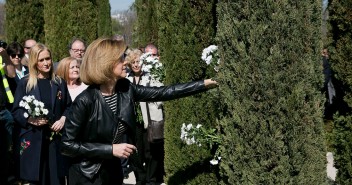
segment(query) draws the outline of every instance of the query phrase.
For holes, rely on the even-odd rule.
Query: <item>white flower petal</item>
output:
[[[210,161],[210,164],[215,165],[219,164],[218,163],[218,160],[214,159]]]

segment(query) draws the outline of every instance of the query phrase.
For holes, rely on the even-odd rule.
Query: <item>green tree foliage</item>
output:
[[[97,0],[96,3],[97,3],[97,7],[98,27],[98,36],[111,36],[112,32],[112,28],[111,15],[110,16],[111,9],[110,5],[109,0]]]
[[[136,32],[136,36],[134,39],[135,45],[140,46],[144,46],[149,43],[153,43],[156,44],[158,40],[158,22],[157,11],[158,1],[156,0],[136,0],[134,4],[134,6],[136,10],[138,19],[137,21]]]
[[[216,20],[215,1],[204,1],[200,0],[190,1],[177,0],[175,1],[159,1],[157,6],[158,11],[157,15],[159,28],[158,35],[158,42],[161,55],[161,60],[166,68],[166,84],[180,83],[207,78],[211,74],[213,69],[208,69],[205,63],[201,59],[202,50],[214,42],[216,23],[213,21]],[[211,166],[209,162],[213,155],[209,148],[192,145],[187,145],[180,140],[180,129],[183,123],[201,124],[205,127],[212,128],[216,127],[216,118],[218,114],[217,104],[211,99],[217,91],[216,90],[190,97],[167,102],[165,106],[165,115],[166,119],[165,128],[165,156],[166,184],[217,184],[218,180],[216,176],[216,172],[217,166]],[[147,34],[152,30],[153,35],[155,31],[153,26],[142,28],[141,26],[137,29],[145,30]],[[139,22],[150,18],[142,17],[137,10]],[[148,9],[147,3],[144,9]],[[150,42],[155,38],[152,36]],[[144,23],[146,27],[149,24]]]
[[[339,114],[334,117],[334,128],[332,136],[333,140],[335,166],[338,170],[336,180],[338,184],[352,184],[352,158],[351,154],[352,146],[352,116],[351,112],[352,102],[352,54],[352,23],[352,0],[333,0],[329,2],[329,7],[328,7],[330,16],[329,19],[331,29],[329,36],[331,43],[329,48],[330,52],[330,60],[332,67],[335,72],[335,76],[341,83],[336,88],[342,89],[344,97],[343,98],[344,102],[348,105],[345,109],[341,109],[341,105],[339,105]]]
[[[9,43],[13,41],[23,42],[25,40],[29,38],[33,38],[34,39],[43,42],[45,34],[44,33],[44,28],[43,5],[42,0],[33,0],[29,1],[17,0],[6,0],[5,9],[6,7],[6,12],[5,29],[7,40]]]
[[[276,1],[272,0],[264,1],[251,0],[247,1],[235,0],[237,1],[219,1],[217,11],[219,17],[217,37],[219,43],[222,63],[219,75],[220,89],[224,111],[223,117],[220,121],[223,139],[221,150],[222,155],[221,164],[222,184],[324,184],[326,177],[325,162],[326,164],[322,116],[323,102],[323,97],[319,91],[322,81],[320,57],[321,43],[321,0],[289,1]]]
[[[98,19],[96,6],[95,1],[82,0],[80,1],[63,0],[57,1],[48,0],[44,0],[44,8],[45,30],[46,38],[45,36],[46,43],[53,52],[54,61],[58,61],[65,57],[69,55],[68,52],[68,45],[72,38],[76,37],[84,40],[89,43],[98,37],[97,24]]]

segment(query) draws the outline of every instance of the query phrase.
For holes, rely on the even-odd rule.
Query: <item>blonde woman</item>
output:
[[[126,46],[124,41],[107,38],[101,38],[92,42],[88,47],[83,59],[81,67],[81,80],[90,86],[82,92],[72,105],[70,113],[66,120],[62,140],[62,153],[72,158],[73,163],[70,167],[69,172],[69,185],[76,185],[80,184],[91,185],[121,185],[123,182],[123,176],[120,158],[127,158],[136,151],[136,147],[134,146],[136,129],[134,105],[134,101],[165,101],[183,97],[204,91],[209,87],[214,87],[217,83],[211,79],[165,87],[145,87],[132,84],[126,78],[126,69],[125,54]],[[128,143],[123,143],[121,138],[125,135],[129,136]]]
[[[72,101],[74,101],[77,96],[84,90],[88,87],[87,85],[82,82],[81,81],[79,76],[80,74],[80,70],[81,60],[71,57],[66,57],[60,61],[57,69],[56,74],[65,80],[67,84],[68,88]]]
[[[71,103],[71,99],[65,81],[57,76],[53,73],[51,51],[45,45],[38,43],[30,50],[29,67],[29,75],[21,79],[16,90],[12,114],[13,114],[15,121],[14,135],[17,137],[14,142],[14,149],[19,161],[19,177],[23,182],[38,185],[60,185],[64,184],[65,169],[63,157],[59,152],[61,136],[60,132],[64,125],[67,113]],[[44,103],[44,108],[48,109],[48,114],[43,117],[35,117],[29,116],[29,112],[24,107],[20,106],[20,102],[24,96],[28,96],[33,95],[38,100]]]

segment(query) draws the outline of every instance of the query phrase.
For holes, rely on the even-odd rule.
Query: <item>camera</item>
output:
[[[0,47],[4,48],[5,50],[7,46],[7,43],[4,41],[0,40]]]

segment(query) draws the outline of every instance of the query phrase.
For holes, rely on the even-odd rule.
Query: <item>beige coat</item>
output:
[[[140,102],[140,105],[143,118],[144,126],[145,129],[149,128],[148,127],[148,119],[146,106],[147,106],[148,103],[150,114],[151,120],[158,121],[160,121],[164,119],[163,117],[162,102]],[[164,85],[160,82],[152,78],[149,74],[150,73],[143,73],[143,74],[139,83],[139,85],[145,86],[158,87],[162,86]],[[129,79],[132,83],[133,81],[133,73],[131,76],[131,74],[126,78]]]

